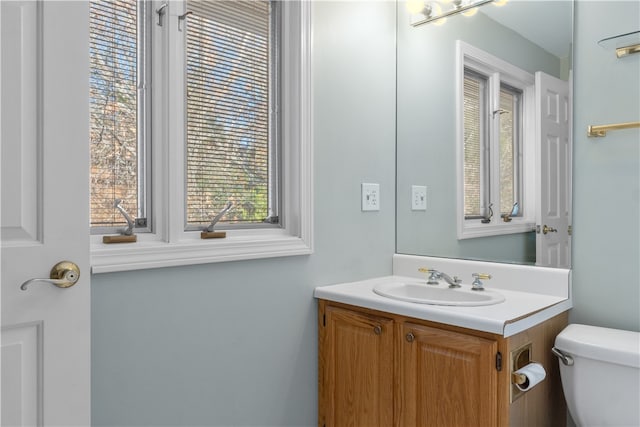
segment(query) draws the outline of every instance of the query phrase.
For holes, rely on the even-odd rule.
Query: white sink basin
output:
[[[504,296],[496,292],[487,290],[481,291],[472,291],[469,286],[465,286],[453,289],[440,285],[436,286],[419,283],[390,282],[376,285],[372,290],[377,294],[384,297],[415,303],[452,306],[478,306],[498,304],[505,300]]]

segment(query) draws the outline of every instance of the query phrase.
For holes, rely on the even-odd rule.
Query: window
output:
[[[278,37],[274,27],[278,13],[278,3],[265,1],[238,2],[220,1],[187,1],[187,8],[194,13],[190,19],[186,38],[187,128],[187,225],[209,225],[213,213],[218,212],[230,201],[235,205],[224,220],[230,223],[278,223],[278,193],[277,130],[278,70],[276,61],[271,58],[278,58]]]
[[[154,10],[153,3],[130,0],[91,1],[90,5],[91,125],[91,212],[93,272],[311,253],[311,183],[309,45],[310,7],[304,2],[281,2],[260,0],[168,2]],[[101,235],[118,233],[127,223],[114,206],[117,200],[136,221],[137,243],[124,245],[101,245]],[[200,232],[230,201],[234,206],[216,225],[216,230],[225,229],[227,236],[223,239],[201,240]]]
[[[138,218],[145,218],[148,200],[145,185],[147,181],[145,174],[148,147],[146,111],[149,101],[144,83],[147,79],[145,61],[148,51],[144,46],[147,32],[145,21],[147,3],[130,0],[120,0],[111,2],[91,1],[90,6],[90,130],[91,175],[90,220],[92,229],[98,233],[109,231],[114,227],[127,225],[124,219],[114,207],[115,200],[122,200],[124,206]]]
[[[462,42],[457,41],[459,77],[458,82],[458,162],[459,166],[458,191],[458,235],[460,239],[530,231],[535,213],[533,202],[535,178],[532,174],[535,157],[531,130],[535,118],[533,112],[533,76],[502,60]]]

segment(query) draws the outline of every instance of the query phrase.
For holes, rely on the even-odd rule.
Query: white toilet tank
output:
[[[578,426],[640,426],[640,333],[578,324],[570,324],[555,338],[555,349],[574,361],[570,367],[560,360],[560,371],[563,388],[570,414]]]

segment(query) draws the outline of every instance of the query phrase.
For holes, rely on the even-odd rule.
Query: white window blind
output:
[[[122,199],[124,207],[135,216],[138,212],[138,187],[139,183],[138,162],[138,86],[138,6],[135,0],[90,1],[90,114],[91,192],[90,221],[92,227],[109,227],[124,224],[124,219],[114,208],[114,199]]]
[[[273,170],[275,163],[273,118],[270,113],[274,103],[272,84],[274,72],[273,43],[271,20],[271,6],[269,1],[191,1],[187,2],[187,9],[193,12],[188,21],[186,43],[186,83],[187,157],[186,210],[187,224],[205,224],[230,201],[235,206],[222,220],[231,223],[260,223],[275,212]]]
[[[486,79],[477,74],[465,69],[464,84],[463,112],[464,134],[464,215],[468,218],[477,218],[486,214],[483,211],[485,200],[483,200],[484,193],[482,184],[485,180],[485,175],[488,171],[485,162],[485,143],[487,123],[486,116]]]
[[[520,152],[521,154],[520,143],[521,139],[519,133],[520,126],[519,124],[520,118],[522,91],[502,84],[500,91],[500,109],[502,112],[500,117],[500,213],[502,214],[511,212],[513,205],[516,201],[523,202],[519,199],[520,189]]]
[[[465,218],[477,218],[488,214],[488,205],[491,199],[490,189],[488,185],[490,169],[488,133],[491,121],[499,120],[500,139],[499,146],[500,205],[499,214],[510,213],[514,203],[519,200],[521,189],[520,171],[521,157],[521,147],[520,124],[522,91],[503,84],[500,89],[499,115],[488,111],[488,94],[486,90],[487,78],[470,70],[465,70],[464,85],[464,109],[463,113],[464,129],[464,208]]]

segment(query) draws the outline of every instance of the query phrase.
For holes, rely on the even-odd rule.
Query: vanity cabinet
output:
[[[331,306],[327,306],[323,313],[323,322],[321,326],[324,333],[321,345],[323,349],[320,353],[321,383],[325,385],[325,390],[323,406],[325,408],[320,425],[335,426],[391,426],[393,411],[393,358],[394,336],[392,319]]]
[[[399,426],[471,426],[478,425],[495,426],[497,422],[497,371],[495,361],[498,350],[497,341],[410,322],[401,322],[402,335],[397,342],[399,347],[401,371],[400,394],[403,403],[399,408]]]
[[[567,325],[567,314],[563,313],[513,337],[505,338],[499,335],[386,313],[319,299],[319,427],[348,426],[554,426],[566,425],[566,414],[557,365],[550,352],[555,336]],[[547,369],[547,379],[526,393],[515,396],[511,384],[510,352],[524,345],[531,345],[532,357]]]

